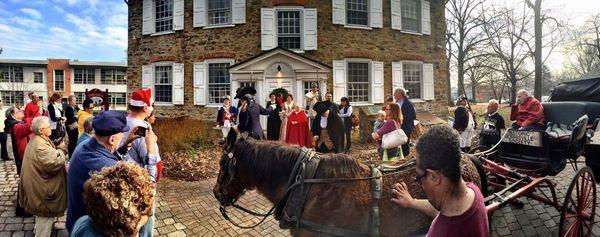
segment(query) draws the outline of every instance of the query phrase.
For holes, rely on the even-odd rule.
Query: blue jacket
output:
[[[69,232],[71,232],[76,221],[81,217],[87,214],[85,204],[83,201],[83,185],[90,177],[89,173],[92,171],[99,171],[103,168],[115,165],[119,159],[104,147],[97,142],[96,138],[92,138],[76,147],[70,162],[67,180],[67,187],[68,203],[66,225]]]
[[[413,104],[408,97],[405,97],[401,108],[403,117],[403,122],[401,126],[402,129],[409,138],[410,134],[414,131],[415,127],[414,125],[414,121],[416,118],[416,112]]]

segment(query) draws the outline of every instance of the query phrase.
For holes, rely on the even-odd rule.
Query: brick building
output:
[[[126,70],[128,66],[124,63],[80,61],[76,60],[62,59],[32,60],[10,59],[0,59],[0,95],[5,105],[12,104],[22,105],[27,101],[26,94],[29,92],[36,92],[47,103],[50,96],[56,92],[62,93],[64,101],[69,95],[76,95],[80,104],[83,100],[86,89],[90,90],[96,88],[104,91],[108,89],[111,109],[125,110],[127,101]]]
[[[445,51],[445,10],[443,1],[429,0],[236,0],[129,0],[128,91],[146,88],[153,89],[157,112],[163,116],[185,116],[205,118],[213,117],[223,95],[234,95],[237,88],[248,85],[254,86],[258,90],[257,99],[263,104],[272,89],[282,87],[291,92],[300,104],[311,82],[318,82],[321,92],[332,91],[335,102],[346,96],[356,106],[380,104],[397,87],[406,87],[418,110],[427,110],[441,116],[447,116],[445,82],[447,77]]]

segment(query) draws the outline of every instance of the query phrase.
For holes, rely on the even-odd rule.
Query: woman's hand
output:
[[[377,132],[373,132],[372,134],[372,138],[376,140],[378,140],[380,138],[378,133]]]

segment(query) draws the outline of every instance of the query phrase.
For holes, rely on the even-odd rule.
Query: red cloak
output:
[[[312,147],[312,139],[311,134],[309,129],[308,120],[307,116],[304,110],[297,112],[297,113],[293,111],[288,118],[286,129],[286,140],[285,140],[287,144],[296,144],[300,146],[307,147]]]

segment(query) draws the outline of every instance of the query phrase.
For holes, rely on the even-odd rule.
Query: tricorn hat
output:
[[[332,104],[332,102],[328,101],[320,101],[322,102],[318,102],[313,106],[313,110],[314,110],[318,113],[316,114],[321,114],[325,112],[326,111],[331,108]]]
[[[239,99],[243,97],[248,94],[253,95],[255,95],[257,92],[255,88],[247,86],[249,87],[238,88],[236,91],[236,97],[235,95],[234,99]]]

